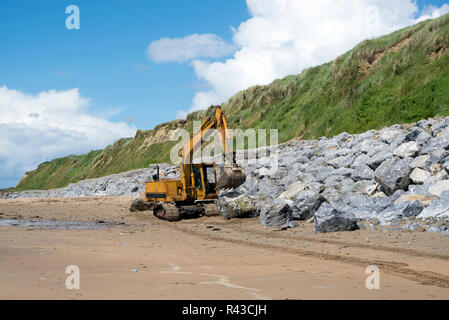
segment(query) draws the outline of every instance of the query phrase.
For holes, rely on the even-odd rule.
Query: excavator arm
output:
[[[183,146],[182,150],[182,154],[183,162],[187,164],[192,163],[194,150],[199,147],[204,139],[207,139],[208,135],[210,134],[212,129],[216,129],[220,134],[223,150],[224,156],[230,156],[232,151],[230,140],[231,139],[228,128],[226,118],[220,106],[217,106],[215,112],[215,118],[208,117],[202,122],[201,126],[193,135],[187,143]]]
[[[194,180],[192,167],[194,150],[200,147],[203,140],[215,129],[219,132],[222,144],[223,152],[225,159],[232,159],[232,164],[225,164],[221,167],[218,175],[217,188],[224,189],[231,189],[236,188],[246,182],[246,175],[241,167],[236,164],[232,149],[231,140],[226,119],[221,107],[220,106],[216,106],[214,117],[207,117],[202,123],[200,128],[193,134],[188,142],[184,146],[180,153],[182,161],[181,164],[181,172],[184,173],[184,179],[183,183],[186,190],[192,188],[193,182]]]

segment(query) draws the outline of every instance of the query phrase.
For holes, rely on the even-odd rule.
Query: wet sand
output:
[[[132,198],[128,197],[77,198],[0,200],[0,219],[17,220],[16,225],[0,226],[0,299],[449,299],[449,237],[442,234],[394,231],[388,227],[379,227],[374,231],[361,230],[353,232],[318,235],[313,232],[313,224],[304,223],[298,228],[284,231],[260,226],[257,219],[226,220],[221,217],[203,218],[172,223],[158,220],[148,213],[129,213],[128,208]],[[376,265],[380,270],[380,290],[368,290],[365,285],[366,267]],[[68,276],[65,272],[68,265],[77,265],[80,270],[80,290],[67,290],[65,283]],[[75,222],[83,228],[60,227],[60,222]],[[24,225],[20,220],[30,222]]]

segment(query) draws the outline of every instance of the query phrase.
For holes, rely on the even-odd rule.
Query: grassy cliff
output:
[[[435,20],[427,21],[376,39],[364,41],[352,50],[329,63],[305,70],[300,74],[277,80],[266,86],[256,86],[238,93],[223,105],[231,127],[237,128],[270,128],[279,129],[280,143],[296,137],[303,138],[314,138],[322,136],[332,136],[342,132],[357,133],[397,123],[407,123],[438,115],[449,116],[449,14]],[[201,111],[189,115],[186,122],[179,120],[163,124],[150,131],[138,131],[134,138],[120,140],[103,150],[97,150],[81,156],[70,156],[43,163],[35,170],[27,173],[17,186],[17,190],[34,189],[47,189],[64,186],[72,182],[145,167],[152,163],[168,161],[171,147],[176,143],[168,141],[171,130],[182,127],[191,128],[191,120],[204,118],[208,111]]]

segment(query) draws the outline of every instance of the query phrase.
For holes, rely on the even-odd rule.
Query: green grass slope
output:
[[[231,128],[251,128],[278,129],[280,142],[284,142],[296,137],[303,138],[316,138],[322,136],[332,136],[342,132],[357,133],[398,123],[407,123],[438,115],[449,116],[449,14],[437,19],[424,22],[377,39],[364,41],[352,50],[329,63],[305,70],[301,74],[278,80],[267,86],[256,86],[240,92],[223,105]],[[43,163],[35,170],[27,173],[17,186],[16,190],[35,189],[46,189],[64,186],[72,182],[145,167],[152,163],[165,162],[169,160],[170,149],[176,143],[168,141],[170,130],[181,127],[191,128],[192,120],[203,119],[211,109],[190,114],[186,121],[175,121],[161,125],[150,131],[139,131],[133,139],[122,139],[103,150],[94,151],[80,156],[70,156]]]

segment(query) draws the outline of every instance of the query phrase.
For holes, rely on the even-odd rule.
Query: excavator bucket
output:
[[[234,165],[225,165],[219,169],[218,175],[218,179],[217,188],[220,189],[234,189],[242,185],[246,182],[246,175],[243,169],[237,165],[233,164]]]

